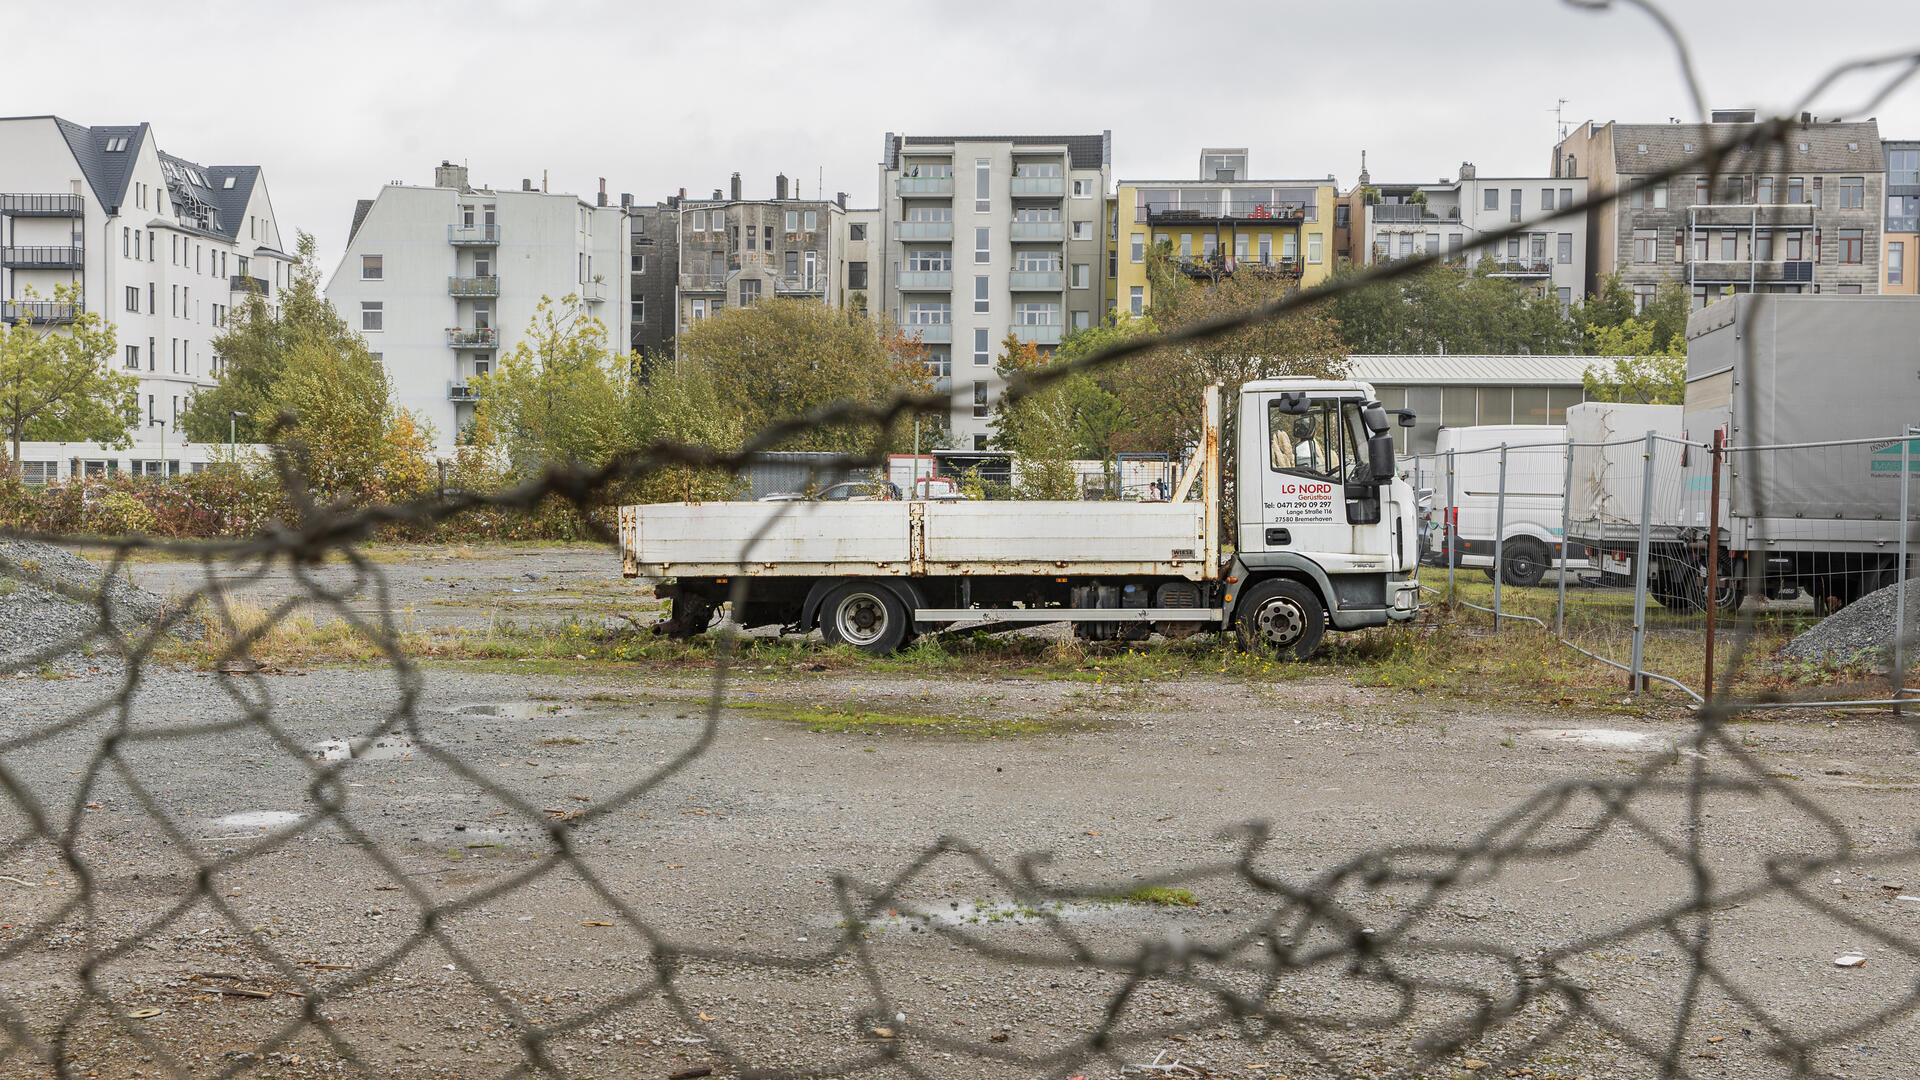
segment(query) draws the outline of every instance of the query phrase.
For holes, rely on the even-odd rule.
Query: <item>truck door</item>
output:
[[[1263,402],[1260,412],[1265,434],[1259,452],[1265,467],[1260,470],[1258,519],[1242,510],[1243,520],[1258,520],[1258,536],[1242,535],[1243,550],[1284,551],[1308,555],[1351,555],[1354,551],[1354,527],[1348,523],[1344,480],[1356,461],[1354,436],[1343,419],[1342,401],[1336,397],[1310,398],[1306,413],[1288,413],[1277,393]]]

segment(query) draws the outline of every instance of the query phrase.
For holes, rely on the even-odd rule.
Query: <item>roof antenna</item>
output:
[[[1568,103],[1568,99],[1561,98],[1556,101],[1555,107],[1551,110],[1556,117],[1557,141],[1563,141],[1567,138],[1568,130],[1563,118],[1563,107]]]

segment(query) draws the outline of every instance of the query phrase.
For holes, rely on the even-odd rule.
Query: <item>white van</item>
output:
[[[1496,521],[1504,521],[1503,582],[1515,586],[1535,586],[1550,574],[1561,554],[1567,436],[1565,426],[1531,425],[1488,425],[1441,429],[1434,456],[1434,529],[1437,559],[1443,566],[1450,549],[1458,566],[1480,568],[1492,577]],[[1504,517],[1499,505],[1501,444],[1507,444]],[[1446,464],[1449,451],[1453,452],[1453,507],[1447,507]],[[1568,571],[1588,569],[1585,561],[1569,558]]]

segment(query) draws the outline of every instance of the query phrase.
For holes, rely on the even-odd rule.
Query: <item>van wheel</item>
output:
[[[1552,559],[1546,547],[1536,540],[1520,538],[1510,540],[1504,544],[1503,557],[1503,582],[1509,586],[1530,587],[1540,584]]]
[[[909,632],[909,614],[905,606],[890,589],[868,582],[853,582],[836,587],[824,598],[819,611],[818,621],[824,640],[830,644],[846,644],[871,655],[887,655],[899,649],[906,640]]]
[[[1236,619],[1236,628],[1240,646],[1244,651],[1273,653],[1284,659],[1305,660],[1315,652],[1323,639],[1327,613],[1315,592],[1295,580],[1277,579],[1254,586],[1242,597]]]

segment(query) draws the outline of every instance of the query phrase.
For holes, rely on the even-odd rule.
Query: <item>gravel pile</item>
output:
[[[1907,589],[1906,604],[1910,624],[1920,617],[1920,578],[1898,585],[1888,586],[1867,595],[1841,609],[1793,639],[1783,650],[1783,654],[1794,659],[1822,662],[1847,662],[1863,656],[1881,657],[1891,642],[1898,591],[1903,587]]]
[[[104,576],[99,567],[58,547],[29,541],[0,538],[0,673],[40,655],[55,645],[67,645],[69,654],[87,644],[99,621],[98,599]],[[168,611],[165,600],[131,584],[122,574],[104,583],[116,627],[126,633],[136,633]],[[93,643],[108,652],[102,640]]]

